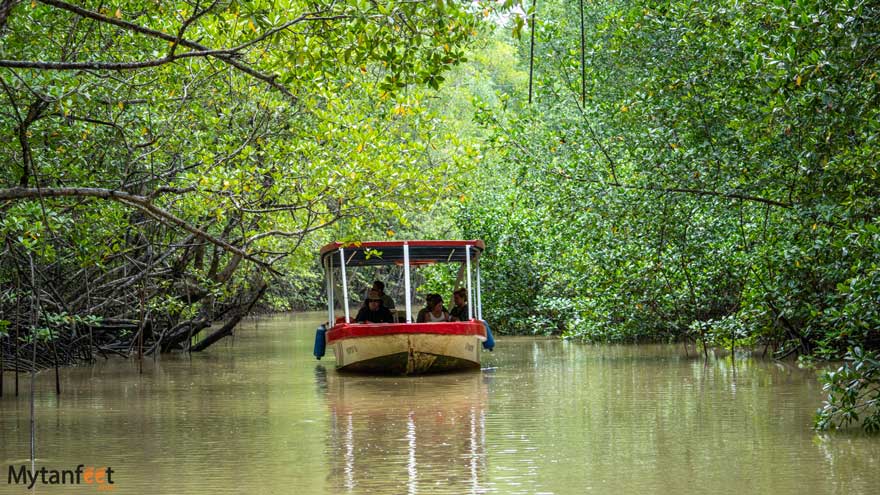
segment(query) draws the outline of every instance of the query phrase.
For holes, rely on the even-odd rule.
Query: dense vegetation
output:
[[[0,130],[7,138],[0,146],[0,257],[0,356],[20,370],[35,330],[43,365],[98,353],[204,348],[227,334],[256,303],[280,309],[317,303],[314,248],[330,238],[458,236],[486,239],[489,250],[483,260],[484,314],[503,333],[546,333],[593,341],[698,341],[703,348],[766,345],[776,358],[843,359],[844,367],[825,378],[830,396],[819,425],[880,424],[876,395],[880,381],[880,240],[878,160],[880,156],[880,6],[865,1],[549,1],[521,8],[513,3],[276,1],[84,2],[0,1]],[[191,338],[220,319],[228,322],[193,347]]]
[[[880,348],[880,211],[878,169],[880,126],[880,7],[869,2],[761,1],[690,2],[676,1],[623,1],[588,5],[583,14],[585,57],[581,65],[581,13],[572,1],[541,2],[535,33],[533,104],[524,107],[482,102],[477,113],[492,146],[487,165],[486,178],[461,213],[460,223],[468,237],[484,237],[493,250],[485,261],[487,316],[508,332],[553,332],[594,341],[697,340],[706,345],[769,344],[776,358],[794,355],[839,359],[852,347]],[[529,61],[530,39],[520,44],[520,59]],[[504,97],[524,101],[524,89]]]
[[[224,336],[267,294],[296,293],[313,278],[313,256],[322,231],[344,224],[334,236],[395,221],[446,193],[446,180],[468,156],[445,141],[425,103],[450,67],[462,62],[466,44],[478,34],[478,19],[458,3],[198,0],[186,1],[69,2],[54,0],[27,1],[0,1],[0,160],[0,360],[0,367],[22,369],[105,354],[205,348]],[[217,321],[226,322],[193,346],[191,339]],[[32,342],[41,347],[32,362]]]

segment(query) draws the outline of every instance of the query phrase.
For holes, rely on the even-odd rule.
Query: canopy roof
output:
[[[347,266],[403,265],[403,251],[404,244],[409,245],[409,259],[411,265],[418,265],[451,262],[463,262],[466,258],[466,246],[471,245],[471,258],[476,260],[485,247],[483,240],[410,240],[408,241],[371,241],[342,243],[334,242],[323,247],[320,251],[322,263],[328,256],[335,255],[334,266],[338,266],[338,250],[343,248]]]

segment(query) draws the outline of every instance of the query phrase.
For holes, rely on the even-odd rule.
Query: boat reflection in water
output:
[[[397,378],[351,375],[320,369],[317,376],[320,389],[325,387],[330,416],[328,447],[328,485],[331,492],[382,493],[482,493],[488,490],[482,486],[486,468],[485,418],[488,405],[488,381],[491,375],[475,372]]]

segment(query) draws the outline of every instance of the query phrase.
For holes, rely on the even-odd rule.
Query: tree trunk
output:
[[[236,311],[228,321],[219,329],[209,335],[190,348],[191,351],[198,352],[207,348],[224,337],[230,335],[235,327],[241,320],[248,313],[267,290],[268,285],[265,281],[261,281],[255,292],[246,306]]]

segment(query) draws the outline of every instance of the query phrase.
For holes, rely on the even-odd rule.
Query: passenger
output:
[[[419,310],[417,314],[416,321],[418,323],[425,323],[425,315],[431,308],[431,301],[440,294],[432,294],[426,294],[426,299],[425,306]]]
[[[382,299],[379,292],[371,290],[368,295],[365,305],[360,309],[355,319],[359,323],[393,323],[394,319],[392,314],[387,307],[382,306]]]
[[[432,297],[428,304],[428,310],[423,315],[423,320],[419,321],[424,323],[431,322],[444,322],[449,321],[449,316],[443,305],[442,297],[438,294],[432,294]]]
[[[380,295],[382,300],[383,306],[390,310],[395,310],[395,305],[393,299],[388,295],[384,293],[385,285],[382,281],[377,280],[373,282],[372,290],[377,291]]]
[[[450,321],[466,321],[469,319],[468,312],[468,307],[466,298],[467,294],[465,288],[459,288],[453,292],[453,297],[454,307],[449,311]]]

